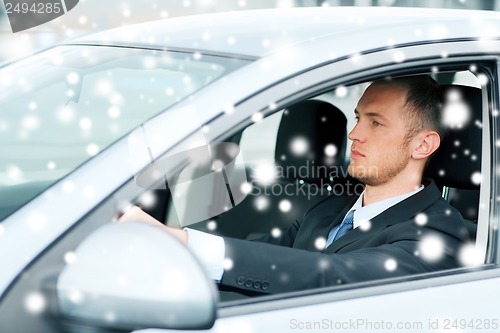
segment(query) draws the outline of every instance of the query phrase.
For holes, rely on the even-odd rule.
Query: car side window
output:
[[[246,181],[238,188],[243,191],[244,199],[235,204],[226,199],[221,202],[219,196],[227,190],[212,182],[202,194],[194,184],[189,184],[184,188],[185,194],[181,200],[179,195],[171,192],[165,218],[167,224],[173,226],[186,226],[221,235],[245,239],[252,239],[271,234],[277,234],[303,215],[309,207],[331,195],[362,194],[362,185],[354,183],[345,186],[345,180],[350,178],[347,168],[349,161],[347,133],[355,126],[354,111],[358,99],[368,83],[337,87],[308,101],[297,102],[282,110],[262,119],[254,119],[252,124],[233,136],[238,138],[239,156],[242,162],[236,166],[246,175]],[[444,142],[453,141],[440,150],[455,147],[454,151],[440,154],[428,168],[426,175],[435,179],[444,192],[443,196],[457,209],[467,221],[470,232],[474,238],[478,220],[480,184],[472,182],[461,184],[454,181],[456,172],[444,156],[448,154],[454,158],[469,163],[470,180],[481,173],[481,131],[477,131],[482,118],[482,93],[476,76],[469,71],[441,73],[435,76],[437,80],[450,87],[447,92],[452,113],[466,112],[462,120],[456,116],[443,120],[450,122],[448,131],[452,137]],[[331,137],[322,142],[316,138],[324,136],[315,122],[320,123],[329,117],[322,114],[313,115],[314,109],[327,106],[336,109],[339,116],[325,129],[324,133],[344,131],[337,138]],[[184,223],[180,219],[186,212],[199,209],[201,205],[222,206],[218,213],[206,214],[206,219]],[[466,125],[476,129],[476,133],[456,134],[457,129]],[[475,147],[469,147],[466,139],[459,140],[462,135],[475,135]],[[299,111],[294,111],[296,106],[306,102],[311,103]],[[323,160],[309,158],[314,154],[322,154]],[[325,158],[330,158],[329,164],[325,163]],[[451,86],[462,87],[459,91]],[[469,103],[468,98],[477,99]],[[191,172],[186,168],[183,173]],[[307,131],[313,134],[308,137]],[[450,177],[453,183],[448,184]]]
[[[296,219],[302,217],[310,207],[334,195],[344,195],[337,191],[363,191],[353,183],[351,188],[345,183],[349,175],[345,173],[349,161],[345,158],[348,154],[346,138],[354,123],[352,113],[356,105],[357,95],[368,83],[357,83],[345,86],[347,93],[337,94],[339,87],[334,87],[329,91],[284,105],[281,113],[273,113],[254,124],[255,120],[248,120],[244,132],[233,131],[219,141],[195,148],[175,161],[163,165],[165,174],[149,186],[142,188],[137,175],[86,217],[29,270],[10,297],[20,300],[32,295],[39,296],[40,281],[52,281],[63,268],[76,260],[74,250],[95,230],[113,221],[124,207],[130,204],[140,204],[147,211],[158,210],[154,215],[173,226],[189,227],[217,234],[251,240],[265,236],[269,242],[279,238]],[[489,262],[482,245],[489,226],[488,208],[483,206],[489,199],[489,155],[491,142],[484,137],[488,130],[488,111],[493,106],[488,98],[489,85],[481,84],[481,74],[455,71],[434,76],[448,91],[449,109],[444,111],[450,129],[443,142],[444,151],[428,166],[427,175],[434,178],[442,191],[442,196],[466,218],[471,241],[464,245],[459,256],[461,267],[477,266]],[[263,157],[276,163],[279,177],[269,184],[258,183],[251,172],[247,172],[245,151],[253,151],[256,162]],[[170,184],[187,184],[182,189],[192,193],[182,198],[185,211],[196,210],[204,212],[191,225],[185,225],[166,213],[177,191]],[[212,174],[189,164],[206,152],[215,153],[212,166],[222,167],[225,171],[205,179],[201,177]],[[422,246],[420,255],[433,259],[440,249],[440,243],[434,238]],[[254,146],[253,138],[259,137],[261,129],[272,132],[268,137],[274,144],[274,155],[270,155],[273,148]],[[344,129],[339,137],[326,137],[319,141],[312,141],[317,137],[300,131],[309,124],[313,126],[310,133],[338,134]],[[342,288],[364,287],[395,282],[374,277],[368,284],[353,284]],[[326,240],[318,236],[309,250],[318,252]],[[414,222],[418,225],[425,225],[427,221],[425,215],[417,215]],[[221,290],[222,307],[236,297],[224,295]],[[392,269],[399,263],[388,260],[386,269]],[[230,140],[242,133],[239,145]],[[219,213],[209,209],[220,209],[227,205],[228,209]],[[334,284],[323,290],[329,291],[338,290]],[[21,301],[17,301],[16,309],[25,306]],[[150,165],[157,168],[162,158]],[[179,182],[165,182],[163,176]],[[69,295],[79,302],[78,293]],[[288,133],[282,126],[295,129]],[[202,180],[201,188],[194,180]],[[407,279],[423,279],[421,275]],[[284,143],[280,142],[280,135],[284,135]],[[211,216],[203,216],[208,211],[212,211]],[[451,112],[452,116],[447,119],[446,112]],[[238,196],[238,189],[246,195]],[[200,207],[200,201],[209,207]],[[191,195],[192,200],[183,200]],[[406,281],[404,277],[395,281]],[[325,165],[318,165],[320,159]],[[273,124],[265,124],[269,119]],[[314,156],[307,154],[314,151]]]
[[[274,161],[274,156],[279,125],[283,115],[283,109],[261,120],[259,120],[254,124],[244,129],[241,134],[241,138],[239,141],[239,146],[242,153],[247,164],[254,164],[260,161],[270,163]]]

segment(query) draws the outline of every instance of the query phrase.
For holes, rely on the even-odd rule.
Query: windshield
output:
[[[58,47],[4,67],[0,69],[0,185],[0,221],[4,219],[39,194],[82,164],[142,123],[225,74],[244,65],[249,61],[205,55],[197,52],[174,52],[128,48],[75,45]]]

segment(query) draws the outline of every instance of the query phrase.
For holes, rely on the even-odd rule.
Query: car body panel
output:
[[[498,13],[463,11],[374,8],[315,8],[260,11],[196,16],[148,23],[83,37],[64,45],[110,45],[161,50],[166,48],[253,60],[254,61],[208,86],[137,128],[131,134],[100,153],[87,163],[0,223],[0,253],[11,253],[15,248],[15,255],[3,257],[0,278],[0,295],[4,294],[21,273],[69,230],[126,182],[134,177],[153,159],[208,143],[240,126],[256,112],[268,112],[294,98],[306,97],[308,92],[321,86],[329,87],[397,68],[408,68],[426,65],[429,58],[434,64],[486,57],[492,62],[500,52],[500,22]],[[286,303],[289,299],[237,306],[238,310],[222,309],[212,332],[293,330],[291,319],[300,322],[321,322],[325,319],[345,322],[357,317],[379,323],[382,317],[392,321],[418,321],[430,326],[429,320],[461,318],[495,319],[497,300],[490,296],[500,293],[498,273],[493,269],[463,275],[461,281],[455,281],[453,276],[430,280],[419,287],[408,287],[414,282],[404,282],[399,290],[397,286],[365,288],[308,296],[300,303]],[[484,244],[492,241],[485,228],[480,235]],[[499,219],[493,214],[489,220],[490,227],[495,227]],[[480,308],[469,308],[468,304],[481,304]],[[443,301],[454,306],[443,308]],[[269,21],[269,25],[261,24],[261,20]],[[424,305],[427,311],[419,312]]]
[[[263,304],[246,305],[246,311],[226,316],[219,315],[213,329],[194,332],[261,332],[265,331],[282,332],[307,331],[346,331],[350,330],[362,332],[383,331],[414,332],[451,331],[472,332],[476,330],[496,331],[491,323],[496,322],[496,328],[500,327],[495,299],[488,296],[500,293],[500,277],[490,277],[469,282],[452,284],[436,287],[427,287],[369,296],[362,296],[355,290],[334,293],[344,295],[345,299],[341,301],[328,300],[328,296],[311,296],[308,305],[293,307],[284,306],[280,309],[269,309]],[[138,332],[158,333],[167,331],[152,329]],[[168,332],[181,332],[169,330]],[[443,303],[450,305],[445,307]]]
[[[189,16],[157,21],[131,27],[120,28],[79,38],[76,42],[89,43],[111,43],[149,47],[191,49],[255,57],[265,57],[281,49],[324,38],[332,41],[332,51],[339,55],[349,54],[352,47],[364,46],[351,43],[335,43],[338,38],[361,31],[365,34],[374,34],[373,38],[366,38],[365,42],[374,44],[378,47],[395,45],[408,42],[421,43],[434,40],[464,38],[473,38],[479,36],[496,36],[498,31],[498,13],[484,11],[446,10],[406,8],[364,8],[334,7],[326,8],[315,7],[311,8],[300,8],[242,11],[238,12]],[[383,34],[388,30],[391,34]]]

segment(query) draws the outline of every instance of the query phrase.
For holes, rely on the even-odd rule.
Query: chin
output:
[[[381,181],[378,174],[372,175],[374,174],[370,174],[370,168],[368,168],[361,166],[356,166],[351,163],[348,167],[348,171],[350,176],[369,186],[377,185],[381,183]]]
[[[351,162],[348,167],[348,173],[353,177],[357,179],[361,178],[359,177],[363,178],[368,175],[368,170],[367,168],[363,166],[357,165],[355,163]]]

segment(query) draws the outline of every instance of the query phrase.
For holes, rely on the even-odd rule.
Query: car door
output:
[[[218,303],[216,324],[209,330],[214,332],[247,331],[345,330],[354,329],[362,331],[385,330],[417,331],[439,329],[487,329],[495,330],[498,326],[496,310],[499,306],[493,296],[500,291],[499,282],[500,270],[496,267],[497,199],[496,157],[498,94],[497,54],[500,49],[498,42],[479,42],[469,41],[403,47],[364,54],[362,63],[352,58],[343,59],[311,68],[292,77],[276,79],[275,84],[258,92],[253,92],[234,106],[234,110],[206,122],[209,130],[197,131],[165,154],[159,153],[159,157],[171,157],[197,146],[201,142],[210,144],[224,142],[259,119],[265,118],[293,103],[331,93],[341,99],[343,90],[365,84],[374,79],[389,76],[446,72],[472,72],[480,84],[484,99],[482,129],[483,141],[480,200],[477,243],[485,264],[446,271],[408,277],[389,279],[282,294],[240,299]],[[53,247],[42,253],[36,264],[27,268],[26,272],[11,289],[11,294],[3,300],[3,306],[11,305],[10,314],[25,310],[23,301],[26,294],[58,276],[69,263],[64,254],[71,253],[98,228],[112,220],[126,204],[138,202],[142,195],[162,188],[153,187],[164,179],[157,178],[141,187],[137,176],[117,186],[117,192],[103,200]],[[177,177],[185,167],[186,159],[181,158],[177,163],[169,163],[165,167]],[[67,317],[54,317],[54,312],[49,311],[36,319],[42,322],[68,321]],[[145,128],[149,138],[161,134],[162,126]],[[394,61],[394,52],[404,52],[406,61]],[[227,179],[213,176],[210,184],[224,181],[228,185]],[[447,57],[442,57],[442,48],[447,49]],[[121,156],[128,155],[121,146]],[[210,185],[204,188],[213,191],[215,187]],[[50,306],[58,307],[56,302]]]
[[[482,121],[474,125],[482,128],[481,186],[478,194],[477,237],[473,246],[466,248],[467,255],[476,258],[460,269],[398,279],[385,280],[340,287],[329,287],[324,289],[224,302],[220,304],[213,332],[238,331],[356,330],[370,332],[377,330],[386,331],[395,330],[412,332],[438,330],[458,330],[469,331],[484,329],[493,331],[498,328],[498,318],[495,309],[498,305],[494,295],[500,291],[498,285],[500,273],[496,265],[497,237],[497,194],[495,189],[497,181],[496,132],[498,109],[498,76],[497,72],[499,44],[470,41],[411,46],[385,50],[364,55],[362,63],[352,58],[316,68],[279,83],[238,105],[234,113],[241,121],[240,128],[245,128],[255,121],[302,99],[313,98],[329,92],[335,96],[345,96],[344,89],[381,77],[425,73],[446,79],[446,73],[452,72],[458,81],[464,72],[472,75],[481,89],[483,98]],[[229,130],[223,119],[210,125],[212,133],[222,133]],[[404,54],[404,61],[394,61],[394,53]]]

